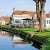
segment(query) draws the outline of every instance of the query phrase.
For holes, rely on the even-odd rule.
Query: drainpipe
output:
[[[32,22],[33,26],[32,24],[33,28],[34,28],[34,20],[32,16]]]

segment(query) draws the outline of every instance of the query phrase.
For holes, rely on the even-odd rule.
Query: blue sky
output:
[[[13,11],[13,7],[15,7],[16,10],[21,10],[32,11],[36,11],[36,5],[34,1],[32,0],[1,0],[0,3],[0,16],[4,16],[9,15],[10,16],[11,15]],[[46,3],[45,10],[46,12],[50,11],[50,5],[49,7],[50,3],[50,0],[48,0]]]

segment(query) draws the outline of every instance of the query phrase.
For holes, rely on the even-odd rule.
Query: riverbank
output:
[[[50,32],[48,28],[46,31],[43,32],[38,32],[38,29],[33,29],[33,28],[11,28],[11,27],[6,25],[6,26],[4,26],[2,27],[2,30],[5,30],[5,31],[11,32],[11,33],[19,34],[20,36],[22,36],[22,38],[26,38],[27,40],[31,40],[32,42],[35,41],[41,44],[44,44],[42,45],[42,49],[39,50],[46,50],[47,48],[46,46],[50,45],[49,38],[50,38]],[[48,43],[49,42],[49,43]],[[49,47],[48,48],[49,48]]]

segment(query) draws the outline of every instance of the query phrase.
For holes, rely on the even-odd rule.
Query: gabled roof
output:
[[[24,11],[16,10],[14,13],[14,15],[19,15],[26,14],[30,14],[31,16],[35,16],[35,12],[29,11]]]
[[[11,21],[10,20],[10,17],[6,16],[2,16],[1,18],[0,16],[0,21],[4,21],[3,20],[7,22]]]
[[[4,20],[8,22],[10,21],[10,17],[6,17],[8,16],[4,17]]]

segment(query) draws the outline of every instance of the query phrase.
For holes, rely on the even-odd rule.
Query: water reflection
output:
[[[11,36],[7,33],[9,32],[1,31],[0,32],[0,36]]]
[[[30,46],[32,45],[27,42],[23,41],[23,39],[17,36],[4,31],[0,31],[0,50],[5,50],[3,49],[8,50],[39,50],[35,48],[36,47]]]

